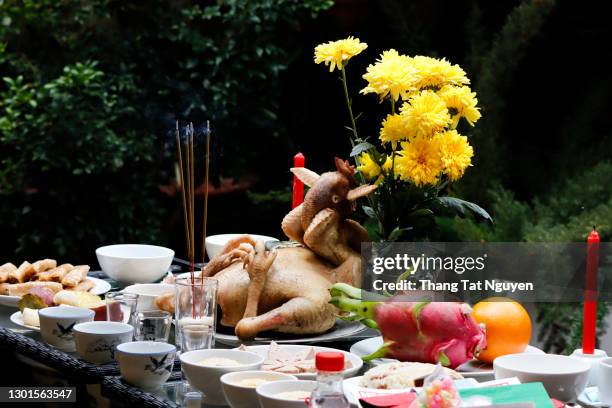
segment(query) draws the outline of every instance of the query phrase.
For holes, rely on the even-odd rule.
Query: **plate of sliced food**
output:
[[[40,287],[31,291],[20,298],[17,304],[19,311],[17,311],[10,316],[10,321],[15,324],[21,327],[32,330],[40,330],[40,325],[38,311],[51,306],[58,306],[88,308],[94,311],[94,320],[106,321],[106,302],[100,296],[84,291],[62,290],[54,294],[47,288]]]
[[[464,377],[469,378],[475,378],[481,380],[488,380],[493,379],[494,375],[492,365],[478,360],[474,358],[458,366],[455,370]],[[360,341],[351,346],[350,351],[357,356],[364,357],[370,355],[378,350],[383,346],[384,341],[382,336],[378,336]],[[382,364],[397,363],[399,360],[391,358],[377,358],[369,361],[370,364],[377,366]],[[543,354],[543,351],[536,347],[528,345],[523,353],[530,354]]]
[[[345,369],[342,375],[346,378],[354,376],[361,368],[363,364],[361,358],[349,352],[337,349],[317,346],[278,344],[273,341],[267,345],[258,345],[250,346],[242,345],[236,349],[255,353],[265,358],[260,370],[271,371],[294,375],[299,379],[304,380],[316,380],[315,354],[319,352],[342,352],[345,356]]]
[[[68,290],[78,292],[86,292],[96,295],[104,294],[111,289],[110,284],[104,280],[87,276],[91,267],[87,265],[74,265],[67,263],[58,265],[57,261],[53,259],[44,259],[31,263],[26,261],[18,266],[11,263],[6,263],[0,266],[0,305],[12,307],[18,307],[19,300],[25,295],[31,293],[52,297],[57,293],[63,290]]]

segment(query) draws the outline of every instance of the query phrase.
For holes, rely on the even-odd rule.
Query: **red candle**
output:
[[[292,208],[296,208],[298,206],[303,202],[304,196],[304,185],[294,174],[293,187],[293,193]],[[299,151],[294,157],[294,167],[305,167],[305,156]]]
[[[582,350],[584,354],[593,354],[595,349],[596,335],[597,294],[598,286],[599,247],[600,239],[599,235],[594,227],[587,240],[586,281],[584,299],[583,339]]]

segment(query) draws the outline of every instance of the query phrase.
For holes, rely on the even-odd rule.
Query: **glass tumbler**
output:
[[[172,315],[168,312],[156,310],[151,310],[149,311],[143,311],[135,313],[134,324],[135,330],[134,341],[147,341],[168,342],[172,321]]]
[[[117,292],[110,292],[105,295],[106,305],[106,320],[130,324],[134,327],[134,315],[137,309],[138,295],[129,293]]]
[[[218,281],[213,278],[194,278],[188,277],[175,280],[175,313],[176,327],[175,338],[176,344],[182,352],[201,349],[209,349],[214,347],[216,315],[216,299],[218,287]]]

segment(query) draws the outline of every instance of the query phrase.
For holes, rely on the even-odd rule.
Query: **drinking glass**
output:
[[[168,342],[172,320],[172,315],[168,312],[156,310],[152,310],[150,311],[145,311],[137,312],[134,319],[135,334],[134,339],[136,341],[147,341]]]
[[[218,280],[211,278],[188,277],[175,280],[175,309],[176,331],[176,345],[183,351],[213,348],[215,339],[216,307],[216,300],[218,285]]]
[[[138,295],[136,294],[117,292],[110,292],[105,295],[106,303],[106,320],[130,324],[134,327],[134,314],[137,309]]]

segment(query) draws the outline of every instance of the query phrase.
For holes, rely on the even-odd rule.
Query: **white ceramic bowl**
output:
[[[316,387],[317,383],[316,381],[294,380],[288,381],[280,381],[263,384],[256,388],[259,399],[262,408],[302,408],[306,407],[304,400],[292,400],[278,397],[278,394],[286,392],[300,391],[304,391],[310,394]]]
[[[222,385],[224,394],[227,401],[232,408],[253,408],[254,401],[258,401],[256,387],[241,385],[241,381],[255,378],[264,380],[268,382],[288,380],[297,380],[296,376],[286,374],[268,371],[253,370],[249,371],[233,372],[225,374],[220,378]]]
[[[74,338],[78,355],[84,360],[96,364],[103,364],[115,360],[115,356],[116,348],[119,344],[131,341],[133,336],[133,328],[131,325],[119,322],[105,321],[94,321],[76,324],[74,328]]]
[[[160,295],[167,293],[174,293],[174,286],[169,284],[155,283],[146,283],[142,284],[136,284],[128,286],[123,289],[123,292],[127,293],[138,294],[137,311],[158,310],[157,306],[155,304],[155,299]]]
[[[205,402],[214,405],[224,405],[226,402],[221,385],[220,378],[224,374],[232,372],[252,370],[259,370],[264,358],[254,353],[244,351],[223,349],[208,349],[206,350],[198,350],[181,353],[180,358],[182,368],[191,386],[205,394]],[[199,364],[202,361],[209,358],[228,358],[236,361],[240,364],[229,366],[207,366]]]
[[[85,308],[66,306],[57,306],[55,307],[49,307],[39,310],[40,330],[42,338],[45,342],[63,351],[71,352],[75,351],[74,333],[73,331],[75,326],[80,323],[89,322],[93,321],[95,313],[93,310]]]
[[[363,360],[358,356],[352,353],[337,349],[325,347],[301,345],[294,345],[282,344],[278,346],[292,354],[313,347],[315,352],[342,352],[345,356],[345,362],[350,362],[351,367],[344,370],[343,374],[344,378],[349,378],[357,374],[363,365]],[[269,345],[255,345],[253,346],[247,346],[247,351],[253,352],[267,358],[269,347]],[[311,373],[302,373],[294,374],[298,379],[305,380],[316,380],[316,372]]]
[[[218,254],[226,243],[230,240],[238,237],[244,235],[248,235],[254,239],[255,241],[262,240],[265,242],[270,241],[280,241],[276,238],[262,235],[250,234],[243,234],[233,233],[231,234],[224,234],[214,235],[206,237],[206,250],[207,256],[211,259]]]
[[[584,390],[589,376],[590,364],[586,362],[561,355],[547,354],[512,354],[496,358],[493,363],[495,378],[500,379],[514,377],[518,377],[521,383],[542,382],[546,390],[550,396],[564,402],[574,401]]]
[[[174,256],[174,251],[164,247],[151,245],[131,244],[108,245],[96,249],[96,255],[101,268],[110,277],[120,282],[127,283],[150,283],[162,278],[169,268]]]
[[[117,356],[121,377],[127,382],[138,387],[146,389],[152,389],[159,388],[171,375],[177,348],[173,345],[166,343],[150,341],[134,341],[120,344],[117,348]]]

